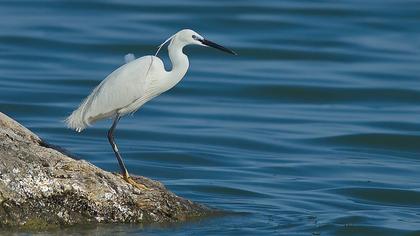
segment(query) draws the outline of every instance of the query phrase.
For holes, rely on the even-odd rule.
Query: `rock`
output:
[[[84,160],[75,160],[46,144],[36,135],[12,119],[0,112],[0,227],[16,227],[30,229],[42,229],[66,225],[89,223],[143,223],[176,222],[208,215],[215,212],[204,206],[179,197],[169,191],[160,183],[144,177],[133,177],[137,182],[147,186],[149,190],[140,190],[127,183],[118,175],[103,170]]]

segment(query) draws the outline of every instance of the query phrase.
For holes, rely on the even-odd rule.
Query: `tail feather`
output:
[[[97,88],[95,88],[93,92],[85,99],[82,102],[78,108],[72,112],[72,114],[65,119],[65,122],[68,128],[72,129],[78,132],[82,131],[89,126],[90,126],[90,123],[88,119],[85,119],[85,112],[88,108],[89,104],[90,105],[94,95]]]
[[[72,129],[78,132],[82,131],[89,126],[90,126],[90,122],[94,122],[94,120],[89,120],[85,118],[85,114],[89,109],[94,99],[96,98],[98,91],[105,80],[104,80],[96,87],[93,90],[89,96],[85,98],[76,110],[72,112],[72,114],[65,119],[65,122],[68,128]]]
[[[72,112],[72,114],[65,119],[65,122],[68,128],[72,129],[78,132],[80,132],[84,130],[85,128],[89,126],[89,124],[83,120],[83,115],[80,108],[76,110]]]

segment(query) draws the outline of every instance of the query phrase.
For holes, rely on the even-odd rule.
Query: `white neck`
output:
[[[168,79],[167,83],[168,88],[165,89],[169,89],[176,85],[176,84],[182,80],[187,71],[189,66],[189,62],[188,57],[184,54],[182,50],[185,45],[181,43],[175,38],[170,44],[168,47],[169,57],[171,61],[172,65],[172,70],[168,72],[168,74],[167,79]]]

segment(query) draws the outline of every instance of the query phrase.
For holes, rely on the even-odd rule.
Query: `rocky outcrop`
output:
[[[106,222],[135,222],[139,223],[170,222],[182,221],[210,214],[212,211],[208,208],[177,196],[166,189],[161,183],[142,177],[133,177],[136,181],[146,186],[149,190],[141,190],[126,182],[118,175],[103,170],[83,160],[76,160],[48,146],[36,135],[18,123],[0,112],[0,227],[44,228],[85,223]]]

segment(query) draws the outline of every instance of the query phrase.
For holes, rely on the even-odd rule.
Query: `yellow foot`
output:
[[[137,188],[141,190],[149,190],[149,188],[144,185],[139,183],[134,180],[129,176],[126,176],[122,175],[122,178],[128,183]]]

